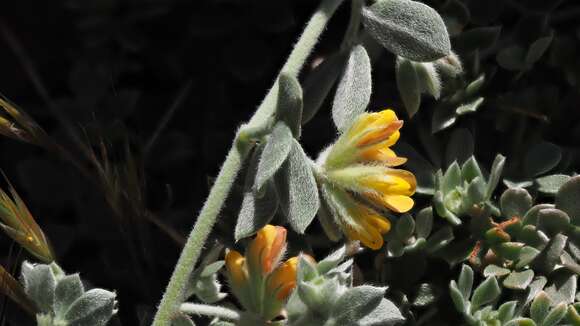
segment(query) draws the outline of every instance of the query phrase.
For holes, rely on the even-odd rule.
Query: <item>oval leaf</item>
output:
[[[360,45],[356,45],[352,49],[346,66],[343,72],[334,98],[332,114],[334,122],[338,129],[342,131],[347,128],[358,115],[364,112],[370,100],[372,90],[371,69],[371,65],[369,57],[364,47]]]
[[[268,141],[265,146],[260,156],[259,164],[258,165],[253,189],[256,191],[261,191],[266,182],[271,179],[285,161],[291,149],[293,137],[292,132],[288,126],[283,122],[278,122],[274,127]]]
[[[387,49],[397,55],[419,62],[434,61],[449,54],[451,49],[449,37],[444,21],[436,11],[423,3],[407,0],[390,0],[388,1],[378,1],[368,8],[363,10],[363,24],[370,34]]]

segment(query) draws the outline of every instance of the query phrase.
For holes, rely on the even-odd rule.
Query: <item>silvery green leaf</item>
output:
[[[518,260],[517,261],[516,268],[519,269],[529,265],[536,257],[540,252],[539,250],[533,247],[529,246],[526,246],[521,249]]]
[[[531,303],[534,298],[543,290],[545,285],[546,285],[547,281],[546,277],[543,276],[539,276],[534,279],[529,285],[527,293],[526,298],[523,305],[524,307]]]
[[[271,221],[277,210],[279,199],[276,189],[272,181],[268,181],[264,187],[263,196],[260,197],[255,191],[249,190],[245,192],[242,201],[235,228],[235,237],[236,241],[249,236],[255,233]]]
[[[559,321],[562,321],[566,315],[567,311],[567,305],[564,303],[560,303],[551,310],[544,320],[542,324],[542,326],[548,326],[561,325]]]
[[[461,271],[459,274],[459,278],[457,281],[457,285],[459,290],[464,299],[467,301],[471,295],[471,291],[473,288],[473,269],[467,265],[463,264],[461,267]]]
[[[495,246],[494,251],[500,256],[505,259],[512,260],[517,260],[521,252],[521,250],[525,245],[524,243],[520,242],[511,242],[507,241]]]
[[[564,231],[570,227],[570,217],[564,212],[558,209],[552,208],[546,208],[538,211],[538,227],[549,235],[554,235]]]
[[[451,227],[445,226],[439,230],[429,237],[426,248],[429,253],[433,253],[442,248],[451,242],[454,238],[453,232]]]
[[[328,238],[332,241],[336,242],[342,238],[343,234],[338,225],[335,221],[334,217],[328,207],[328,203],[322,192],[318,192],[321,200],[320,203],[320,207],[318,213],[318,220]]]
[[[70,326],[105,326],[110,319],[116,312],[115,305],[116,294],[112,292],[101,289],[93,289],[86,292],[71,305],[69,309],[65,314],[65,320],[68,321]]]
[[[407,112],[411,119],[418,111],[421,103],[421,86],[418,74],[414,64],[409,60],[399,57],[398,56],[396,64],[396,78],[398,90]]]
[[[498,317],[497,315],[498,320],[502,323],[502,325],[506,323],[511,320],[514,316],[515,314],[515,310],[518,302],[516,301],[510,301],[503,303],[498,309]]]
[[[462,128],[456,128],[452,133],[447,144],[445,157],[448,165],[452,164],[452,162],[456,161],[459,163],[463,163],[467,161],[473,155],[474,147],[474,142],[473,137],[471,133],[468,129]]]
[[[427,93],[437,100],[441,95],[441,91],[442,87],[440,77],[436,69],[434,64],[431,62],[418,62],[414,64],[417,76],[419,81],[420,87],[422,93]]]
[[[290,129],[294,137],[299,138],[301,133],[302,114],[303,106],[302,89],[299,82],[296,77],[283,72],[282,72],[278,80],[279,87],[277,109],[277,114],[278,120],[283,121]]]
[[[569,272],[565,269],[561,269],[556,272],[550,276],[552,284],[548,285],[544,290],[548,295],[554,304],[558,304],[563,303],[570,304],[574,302],[577,289],[577,275],[573,274]]]
[[[436,133],[449,127],[455,123],[457,118],[456,108],[449,106],[445,106],[441,105],[436,107],[432,117],[432,133]]]
[[[296,232],[302,234],[312,221],[318,211],[320,204],[317,185],[313,173],[310,159],[307,157],[299,143],[294,139],[292,143],[292,148],[276,179],[279,192],[281,208],[286,215],[289,223]]]
[[[530,209],[526,213],[522,221],[525,225],[537,225],[538,221],[538,214],[540,210],[547,208],[554,208],[555,206],[551,204],[537,204],[539,205],[535,205]]]
[[[317,113],[336,81],[344,65],[346,58],[342,53],[336,53],[327,58],[312,71],[307,77],[304,82],[304,104],[302,118],[302,124],[306,123]]]
[[[510,274],[511,271],[509,269],[505,268],[492,264],[491,264],[487,266],[486,267],[483,272],[484,277],[494,276],[497,277],[501,277]]]
[[[457,36],[454,40],[454,44],[453,48],[460,53],[467,53],[472,52],[476,50],[484,50],[489,48],[493,46],[497,41],[501,33],[501,26],[491,26],[485,27],[473,28],[469,30],[465,31]]]
[[[400,311],[392,302],[386,299],[382,299],[378,306],[359,320],[359,325],[382,325],[389,326],[399,324],[405,320]]]
[[[490,303],[496,299],[501,293],[501,290],[499,286],[495,277],[489,277],[484,281],[475,289],[471,302],[474,309],[486,304]]]
[[[529,194],[527,190],[520,188],[512,188],[505,191],[500,198],[500,203],[502,215],[506,217],[506,218],[510,218],[515,216],[519,217],[523,217],[533,204],[531,195]]]
[[[552,41],[553,37],[553,32],[549,35],[538,39],[532,43],[526,54],[525,60],[526,64],[531,65],[538,61],[541,57],[546,51],[550,45]]]
[[[505,157],[499,153],[494,160],[489,176],[487,189],[486,194],[486,198],[491,198],[492,195],[499,182],[505,163]]]
[[[541,291],[537,295],[532,302],[530,309],[530,317],[537,323],[541,324],[549,313],[551,305],[551,301],[549,297],[545,292]]]
[[[209,277],[216,273],[225,265],[225,261],[221,260],[212,263],[204,267],[200,275],[200,277],[204,278],[205,277]]]
[[[455,160],[449,167],[445,173],[443,177],[443,182],[441,188],[444,194],[446,194],[454,190],[458,187],[462,185],[461,173],[461,169]]]
[[[404,241],[412,236],[415,228],[415,222],[411,216],[410,214],[405,214],[397,220],[395,227],[396,234],[399,239],[403,241]]]
[[[497,53],[496,59],[498,63],[502,68],[513,71],[519,71],[525,69],[525,50],[521,46],[513,45],[508,47],[504,48]]]
[[[332,310],[331,314],[336,320],[336,325],[350,325],[357,324],[358,321],[366,316],[371,311],[372,311],[378,307],[382,300],[385,292],[385,288],[371,286],[369,285],[362,285],[348,290],[337,301]]]
[[[309,310],[315,311],[317,313],[322,313],[326,314],[325,310],[329,308],[329,305],[324,302],[326,298],[322,296],[320,288],[311,282],[301,282],[298,286],[298,294],[303,303],[307,306]]]
[[[72,303],[80,297],[84,292],[84,287],[82,282],[78,274],[73,274],[71,275],[65,276],[59,280],[56,286],[54,294],[54,309],[55,315],[59,317],[63,317],[65,312],[68,310]]]
[[[520,272],[514,271],[509,274],[503,281],[503,286],[510,289],[518,290],[522,290],[526,289],[531,282],[534,276],[534,270],[526,270]]]
[[[457,115],[464,115],[464,114],[476,112],[483,103],[484,102],[484,98],[483,97],[479,97],[474,100],[460,105],[459,105],[455,111]]]
[[[330,254],[322,260],[318,262],[317,267],[318,272],[323,275],[330,271],[343,261],[346,255],[346,246],[343,245],[338,249]]]
[[[552,237],[546,246],[537,257],[534,262],[534,270],[546,273],[546,274],[552,272],[556,265],[560,262],[560,257],[563,251],[567,241],[567,237],[561,234]]]
[[[551,175],[545,176],[535,179],[535,183],[539,191],[545,194],[555,195],[563,184],[567,182],[571,177],[567,175],[560,174]]]
[[[515,318],[508,322],[505,326],[535,326],[537,325],[532,319],[526,318]]]
[[[31,265],[31,268],[22,268],[22,277],[24,285],[24,289],[29,298],[34,301],[41,312],[46,313],[50,313],[53,311],[54,297],[54,293],[56,285],[56,280],[52,270],[49,265],[41,264],[36,265]],[[28,263],[24,261],[23,265]]]
[[[378,1],[369,7],[363,10],[363,23],[367,31],[381,44],[390,51],[399,56],[418,62],[433,61],[449,54],[451,49],[449,37],[443,20],[436,11],[423,3],[407,0],[391,0],[387,1]]]
[[[262,192],[264,185],[270,180],[283,164],[288,156],[292,147],[293,136],[291,129],[287,126],[285,122],[279,121],[274,127],[263,150],[260,155],[260,159],[258,165],[253,190],[256,191]]]
[[[509,188],[527,188],[532,186],[533,185],[533,181],[529,180],[521,180],[515,181],[517,180],[513,180],[505,179],[505,177],[502,181],[505,186]]]
[[[573,225],[580,225],[580,200],[577,199],[580,198],[580,175],[573,177],[561,186],[556,195],[555,202],[557,208],[567,213],[571,217]]]
[[[466,88],[465,87],[465,92],[467,97],[473,97],[477,95],[485,84],[486,78],[485,74],[481,74],[480,76],[468,84]]]
[[[483,175],[479,166],[474,156],[472,156],[462,165],[461,169],[462,175],[463,180],[470,182],[477,177],[479,177],[483,179]]]
[[[451,280],[449,288],[450,292],[450,295],[455,306],[458,311],[462,313],[466,312],[466,307],[468,303],[461,292],[458,288],[457,283],[453,280]]]
[[[524,161],[524,170],[527,175],[532,176],[536,176],[547,173],[558,165],[562,157],[562,152],[559,146],[553,144],[548,142],[540,142],[529,149],[529,150],[526,154]]]
[[[296,278],[297,282],[302,282],[311,280],[319,275],[317,268],[311,261],[307,259],[302,255],[300,255],[298,265]]]
[[[364,112],[370,100],[372,90],[371,69],[371,64],[367,53],[364,47],[360,45],[355,45],[352,50],[346,66],[341,76],[334,99],[332,112],[333,120],[338,129],[342,131],[349,127],[358,115]]]
[[[458,55],[451,50],[450,54],[433,62],[439,74],[445,79],[453,79],[457,77],[463,73],[463,68],[462,63]]]
[[[417,213],[416,218],[416,228],[415,226],[417,237],[427,239],[431,233],[433,224],[433,211],[431,206],[430,206],[423,209]]]
[[[486,191],[486,185],[482,178],[477,177],[471,181],[468,186],[467,191],[467,196],[469,200],[470,205],[479,204],[485,201]]]

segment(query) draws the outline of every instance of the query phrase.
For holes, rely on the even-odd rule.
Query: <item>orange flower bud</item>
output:
[[[276,265],[284,252],[286,244],[286,236],[287,232],[285,228],[279,226],[267,225],[258,231],[256,237],[249,246],[247,256],[250,262],[250,266],[252,270],[261,271],[263,275],[270,273]]]
[[[296,279],[297,269],[299,257],[292,257],[285,262],[276,269],[274,271],[268,278],[268,291],[271,293],[275,293],[277,299],[281,301],[285,300],[289,295],[296,285]]]

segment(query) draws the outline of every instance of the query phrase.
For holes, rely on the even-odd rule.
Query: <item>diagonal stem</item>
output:
[[[191,232],[176,265],[175,269],[164,294],[153,322],[153,326],[170,326],[172,318],[177,312],[184,299],[184,289],[200,255],[202,249],[209,235],[242,165],[243,162],[251,147],[248,142],[248,132],[244,132],[244,137],[240,137],[244,130],[252,130],[257,133],[261,129],[266,129],[270,119],[275,110],[278,93],[278,78],[269,91],[261,104],[247,125],[238,132],[231,148]],[[322,0],[320,5],[306,26],[302,34],[281,71],[297,76],[313,49],[331,17],[343,0]]]

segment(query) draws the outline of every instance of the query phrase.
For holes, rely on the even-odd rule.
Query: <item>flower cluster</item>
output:
[[[293,257],[281,263],[286,247],[286,229],[279,226],[267,225],[259,230],[256,236],[251,242],[244,256],[236,250],[228,250],[225,258],[227,272],[232,290],[246,311],[254,313],[267,321],[276,317],[282,313],[286,300],[296,285],[296,274],[299,257]]]
[[[410,196],[414,194],[416,187],[415,175],[408,171],[394,168],[405,163],[406,159],[398,156],[390,147],[394,145],[400,136],[399,130],[403,124],[391,109],[379,112],[361,114],[329,150],[323,152],[319,160],[322,193],[329,210],[340,229],[350,240],[359,240],[364,245],[372,249],[380,249],[383,244],[383,235],[391,229],[391,222],[380,212],[385,209],[397,213],[408,212],[415,203]]]

